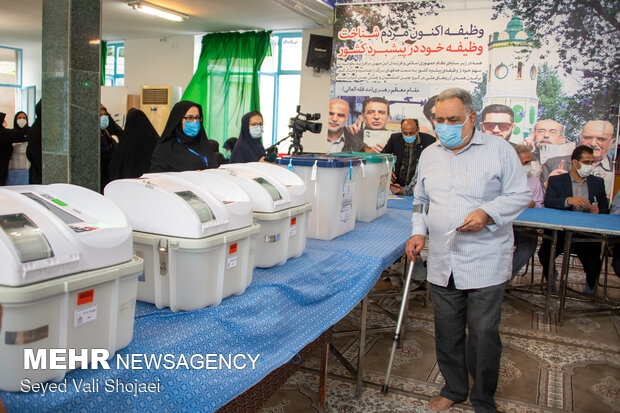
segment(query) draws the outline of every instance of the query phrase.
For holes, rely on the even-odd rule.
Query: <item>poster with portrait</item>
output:
[[[496,0],[480,1],[468,7],[466,2],[453,2],[446,0],[412,1],[385,1],[341,0],[336,2],[328,144],[333,148],[375,146],[376,141],[366,146],[364,130],[398,131],[402,119],[411,118],[419,120],[419,131],[433,133],[434,96],[449,87],[460,87],[469,91],[473,98],[477,116],[477,127],[484,132],[502,137],[512,143],[528,145],[532,148],[535,165],[532,170],[544,184],[549,176],[567,172],[570,168],[570,154],[576,145],[584,144],[593,148],[595,160],[593,174],[604,179],[607,192],[612,195],[618,137],[618,109],[620,94],[616,79],[620,66],[617,51],[620,46],[620,28],[611,2],[601,2],[600,7],[573,0]],[[371,110],[367,110],[370,101],[374,101]]]

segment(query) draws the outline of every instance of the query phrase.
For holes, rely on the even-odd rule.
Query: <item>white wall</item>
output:
[[[23,52],[23,60],[22,83],[22,87],[36,86],[36,97],[37,101],[41,97],[42,69],[42,54],[41,43],[35,44],[25,44],[22,46],[14,46],[22,48]]]
[[[309,152],[325,152],[327,149],[327,132],[328,114],[330,94],[330,71],[321,70],[318,74],[313,72],[313,68],[305,66],[310,34],[322,35],[332,37],[333,35],[333,27],[328,28],[305,30],[303,32],[303,40],[302,65],[300,87],[300,100],[301,110],[306,113],[321,113],[322,132],[319,134],[304,133],[302,140],[304,151]]]
[[[140,94],[140,86],[180,86],[184,91],[193,76],[194,70],[194,59],[195,51],[194,46],[195,36],[177,36],[164,38],[125,40],[125,85],[128,89],[128,94]]]

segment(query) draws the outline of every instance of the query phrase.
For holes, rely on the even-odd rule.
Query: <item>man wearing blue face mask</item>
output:
[[[446,382],[439,396],[431,398],[429,404],[432,411],[442,411],[469,398],[476,412],[496,412],[494,397],[498,381],[501,350],[501,343],[498,330],[505,288],[511,276],[513,239],[512,222],[530,203],[532,196],[518,156],[509,143],[498,137],[484,134],[474,129],[476,115],[470,94],[463,89],[453,88],[444,91],[438,95],[435,108],[435,131],[439,140],[424,151],[419,159],[417,184],[414,193],[412,238],[407,242],[406,251],[410,259],[418,258],[429,234],[427,270],[434,310],[436,352],[439,368]],[[468,372],[473,378],[473,388],[469,393]]]
[[[392,176],[392,183],[401,187],[410,183],[415,173],[420,155],[425,148],[435,142],[435,138],[430,135],[419,132],[418,123],[417,119],[405,119],[401,121],[401,133],[392,134],[381,153],[389,153],[395,155],[396,159]]]

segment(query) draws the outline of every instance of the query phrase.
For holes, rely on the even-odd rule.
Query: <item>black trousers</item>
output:
[[[578,242],[572,244],[573,251],[579,258],[583,266],[588,286],[593,289],[600,274],[602,264],[600,256],[601,254],[601,242]],[[544,239],[538,253],[539,260],[543,268],[543,276],[547,279],[549,272],[549,263],[552,241],[548,239]],[[564,233],[559,233],[557,239],[557,244],[555,252],[555,258],[563,252],[565,238]]]
[[[494,397],[498,381],[502,346],[498,330],[501,316],[501,306],[507,282],[494,286],[479,289],[461,290],[456,289],[452,277],[448,286],[443,287],[432,284],[430,293],[434,308],[436,352],[438,364],[445,381],[445,385],[439,395],[458,403],[466,400],[469,393],[468,371],[474,381],[470,396],[470,400],[477,413],[496,412]],[[466,335],[466,325],[468,330]]]

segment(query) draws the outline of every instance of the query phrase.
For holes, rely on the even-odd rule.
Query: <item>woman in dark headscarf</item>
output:
[[[219,152],[219,144],[217,141],[209,139],[209,143],[211,147],[212,152],[213,152],[217,162],[217,166],[223,165],[223,164],[227,163],[227,161],[223,154]]]
[[[127,114],[125,128],[118,147],[114,152],[111,159],[109,169],[109,174],[110,180],[139,177],[144,173],[149,172],[152,154],[155,147],[159,139],[159,136],[146,115],[140,110],[131,108]]]
[[[111,136],[115,136],[119,141],[123,133],[123,130],[114,120],[107,110],[107,109],[102,103],[100,107],[101,111],[101,116],[100,118],[101,128],[106,130]]]
[[[229,163],[243,163],[260,161],[264,160],[265,154],[265,149],[262,143],[263,125],[263,118],[260,112],[256,111],[252,111],[243,115],[241,122],[241,130],[237,141],[232,152]]]
[[[4,125],[6,114],[1,112],[0,113],[0,185],[5,185],[8,174],[8,167],[13,151],[13,143],[23,142],[26,141],[26,129],[6,129]]]
[[[225,141],[223,145],[224,151],[223,155],[225,159],[225,163],[228,163],[232,154],[232,152],[237,141],[237,137],[232,137]]]
[[[28,117],[26,113],[22,111],[20,111],[15,114],[13,124],[13,129],[16,130],[22,131],[26,134],[30,128],[28,124]]]
[[[28,147],[27,145],[26,155],[31,164],[29,170],[29,184],[42,184],[42,143],[41,120],[41,100],[39,100],[35,107],[36,118],[27,135]]]
[[[206,133],[202,125],[202,110],[199,104],[189,101],[179,101],[172,109],[159,143],[154,151],[151,163],[151,172],[168,172],[192,170],[199,170],[217,167],[217,161],[209,143]]]
[[[103,121],[109,118],[107,111],[102,104],[100,107],[100,190],[103,191],[103,188],[110,182],[109,167],[112,156],[118,144],[116,140],[111,135],[106,128],[110,125]]]

